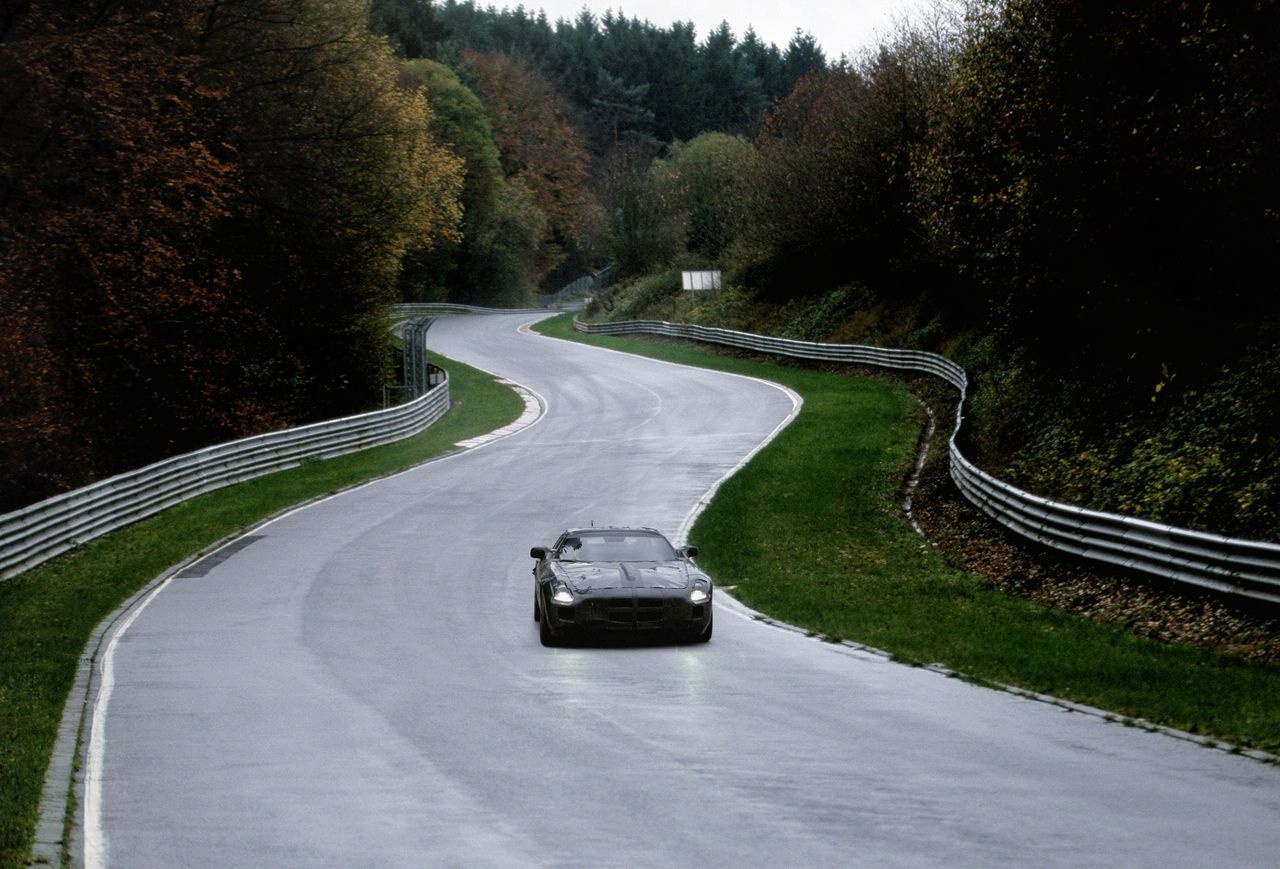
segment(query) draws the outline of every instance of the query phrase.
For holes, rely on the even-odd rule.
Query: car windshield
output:
[[[595,561],[618,562],[645,561],[671,561],[679,557],[668,541],[662,536],[650,533],[622,532],[593,532],[576,534],[567,538],[557,551],[558,559],[568,561]]]

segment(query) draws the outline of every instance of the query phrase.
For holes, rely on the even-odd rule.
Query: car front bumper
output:
[[[561,636],[600,634],[621,636],[669,633],[684,636],[698,636],[705,632],[711,622],[711,600],[696,604],[690,601],[685,591],[675,594],[661,590],[612,589],[599,591],[578,598],[573,604],[561,605],[551,602],[546,615],[555,634]]]

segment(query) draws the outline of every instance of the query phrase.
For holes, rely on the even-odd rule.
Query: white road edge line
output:
[[[90,737],[85,760],[84,831],[85,869],[98,869],[107,863],[107,840],[102,823],[102,770],[105,751],[105,716],[114,686],[114,651],[119,640],[160,591],[174,578],[170,576],[149,592],[129,616],[115,629],[99,663],[99,688],[92,708]]]

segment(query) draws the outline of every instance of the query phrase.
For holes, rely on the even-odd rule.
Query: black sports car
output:
[[[712,580],[690,560],[698,552],[694,545],[676,549],[663,534],[651,528],[593,527],[565,530],[551,547],[532,547],[530,555],[537,560],[533,573],[535,578],[534,617],[540,624],[540,639],[544,646],[554,646],[567,639],[589,635],[623,637],[671,635],[704,643],[712,637]]]

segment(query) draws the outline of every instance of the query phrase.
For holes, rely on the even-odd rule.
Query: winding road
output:
[[[87,755],[76,857],[89,867],[566,867],[991,866],[1262,867],[1280,860],[1280,768],[948,677],[765,624],[720,593],[714,639],[705,646],[545,649],[532,618],[531,546],[550,542],[559,528],[578,523],[654,525],[681,542],[700,499],[792,417],[796,397],[761,381],[689,369],[541,337],[519,328],[537,315],[441,318],[429,332],[430,349],[520,383],[543,413],[519,431],[291,512],[181,573],[140,602],[109,638]]]

